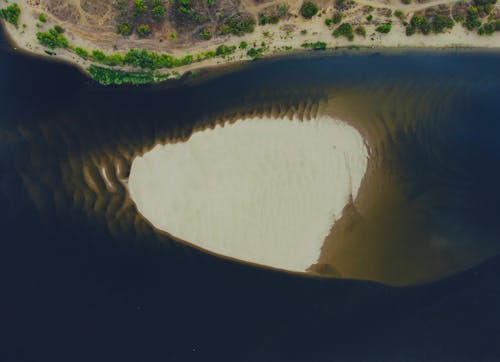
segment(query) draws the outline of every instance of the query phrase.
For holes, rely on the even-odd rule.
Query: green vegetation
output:
[[[142,24],[138,26],[136,30],[137,34],[142,37],[145,37],[151,34],[151,28],[149,25],[145,24]]]
[[[133,49],[129,50],[126,54],[117,53],[108,55],[100,50],[93,50],[90,54],[87,50],[78,47],[74,49],[70,47],[77,55],[84,59],[89,60],[104,65],[112,67],[117,66],[128,66],[137,68],[154,70],[164,68],[173,68],[191,64],[196,61],[201,61],[212,58],[217,56],[224,57],[235,52],[237,48],[236,46],[220,45],[213,51],[209,51],[200,53],[195,56],[191,55],[186,55],[180,58],[175,58],[169,54],[161,53],[160,54],[153,51]],[[241,42],[240,47],[249,45],[245,42]],[[263,52],[264,48],[259,51]]]
[[[342,14],[341,12],[335,12],[333,15],[332,19],[334,24],[340,24],[342,20],[343,15]]]
[[[167,13],[167,9],[164,0],[116,0],[114,4],[115,7],[118,11],[117,20],[117,32],[124,36],[129,36],[135,31],[139,36],[144,37],[148,36],[151,34],[153,26],[164,19]]]
[[[417,32],[419,32],[426,35],[432,32],[437,34],[438,33],[442,33],[446,31],[446,29],[452,29],[455,23],[449,16],[439,15],[432,17],[427,18],[419,15],[416,15],[411,18],[410,22],[406,28],[406,35],[410,36]]]
[[[166,77],[157,78],[152,71],[146,72],[128,72],[110,69],[92,65],[88,68],[88,72],[90,73],[94,80],[103,85],[119,84],[132,84],[137,85],[148,84],[160,81],[166,79]]]
[[[224,57],[230,54],[234,53],[235,49],[236,51],[236,46],[233,46],[221,45],[216,48],[216,55]]]
[[[367,21],[370,22],[373,20],[373,15],[371,14],[369,14],[366,18]]]
[[[403,4],[407,5],[411,4],[411,0],[401,0]]]
[[[240,49],[246,49],[248,47],[248,43],[246,41],[242,41],[239,46]]]
[[[303,17],[307,19],[311,18],[318,13],[319,9],[317,5],[313,2],[311,1],[307,1],[302,4],[300,11]]]
[[[442,33],[447,29],[451,29],[453,28],[455,23],[451,17],[442,15],[437,15],[431,22],[431,28],[434,33]]]
[[[481,25],[481,26],[478,30],[478,34],[481,35],[490,35],[495,32],[495,23],[485,23]]]
[[[312,43],[303,43],[302,46],[303,48],[315,50],[325,50],[327,46],[328,45],[324,42],[319,41]]]
[[[220,29],[220,33],[223,35],[230,34],[241,36],[247,33],[252,33],[255,28],[255,19],[249,15],[243,16],[239,14],[233,17],[227,19],[223,24]]]
[[[255,59],[259,57],[264,53],[265,49],[265,48],[262,47],[260,48],[253,47],[247,51],[247,56],[248,56],[253,59]]]
[[[74,50],[77,55],[84,59],[88,59],[89,55],[88,51],[80,47],[76,47]]]
[[[327,25],[329,27],[333,26],[334,23],[333,20],[334,19],[328,18],[326,19],[325,20],[325,25]]]
[[[212,38],[212,34],[211,30],[207,27],[208,28],[204,28],[200,31],[199,35],[202,40],[210,40]]]
[[[38,17],[38,20],[43,23],[46,23],[47,21],[47,19],[45,15],[46,14],[40,13]]]
[[[133,24],[129,22],[123,22],[119,24],[118,25],[118,33],[124,36],[128,36],[132,34],[133,30]]]
[[[3,9],[0,9],[0,18],[4,19],[9,23],[16,26],[18,25],[18,22],[21,11],[20,7],[15,3],[10,5]]]
[[[279,17],[277,14],[260,14],[259,17],[259,24],[262,25],[270,24],[274,24],[278,23],[280,18]]]
[[[174,14],[177,20],[182,23],[191,22],[195,22],[193,23],[200,24],[205,23],[208,19],[203,15],[196,9],[196,5],[193,0],[173,0],[173,4]]]
[[[39,32],[35,34],[40,44],[47,47],[52,49],[59,48],[66,48],[70,45],[68,41],[63,34],[65,30],[59,26],[55,26],[47,32]]]
[[[366,30],[364,26],[360,25],[355,29],[355,33],[360,36],[365,37],[366,37]]]
[[[336,38],[342,36],[346,37],[351,42],[354,38],[354,34],[353,29],[350,23],[343,23],[333,31],[332,35]]]
[[[283,3],[283,4],[278,5],[277,9],[279,14],[281,18],[284,18],[288,16],[289,14],[289,6],[287,3]]]
[[[385,34],[390,32],[392,27],[392,26],[391,22],[386,22],[388,23],[384,23],[378,26],[376,29],[377,32],[383,33]]]
[[[473,4],[477,11],[480,17],[482,18],[492,13],[495,3],[496,5],[497,0],[473,0]]]
[[[481,23],[478,8],[476,7],[472,7],[468,9],[468,10],[464,24],[468,30],[473,30],[481,26]]]
[[[155,20],[161,20],[165,18],[167,11],[167,10],[163,4],[162,5],[161,1],[152,1],[152,15]]]
[[[395,10],[394,14],[397,18],[402,19],[406,18],[405,17],[405,15],[403,11],[399,10]]]

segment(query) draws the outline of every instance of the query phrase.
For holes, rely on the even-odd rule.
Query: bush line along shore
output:
[[[307,1],[301,3],[297,14],[291,14],[289,4],[281,3],[269,10],[259,13],[257,19],[247,13],[228,17],[216,27],[201,27],[198,34],[200,42],[207,41],[217,36],[228,36],[243,37],[256,32],[256,27],[262,26],[268,29],[283,21],[293,21],[293,17],[298,18],[307,26],[299,32],[304,37],[308,34],[307,21],[324,16],[323,27],[333,38],[353,42],[355,38],[365,41],[367,37],[373,40],[377,33],[382,38],[392,32],[396,24],[404,30],[404,35],[409,38],[417,34],[430,36],[449,32],[460,22],[466,31],[481,37],[500,33],[500,15],[495,0],[473,0],[469,3],[463,1],[454,3],[452,8],[440,4],[420,12],[414,11],[411,17],[403,10],[381,9],[366,4],[362,8],[363,21],[359,22],[359,11],[356,10],[356,19],[350,11],[356,6],[355,0],[335,0],[331,16],[326,16],[326,10],[319,7],[315,2]],[[59,50],[72,54],[73,59],[80,59],[82,67],[100,84],[149,84],[179,77],[182,72],[172,69],[181,68],[183,72],[195,63],[204,63],[211,59],[218,59],[216,63],[257,58],[267,54],[299,49],[322,50],[336,47],[322,40],[295,42],[295,46],[287,45],[271,48],[272,36],[269,31],[263,31],[261,41],[241,40],[234,45],[220,44],[210,50],[201,51],[195,54],[187,54],[177,57],[169,53],[145,49],[132,48],[125,52],[108,52],[104,49],[87,49],[83,46],[74,44],[66,35],[64,24],[55,23],[54,17],[38,12],[35,36],[37,42],[48,56],[60,55]],[[136,36],[146,41],[154,31],[155,25],[167,16],[168,10],[163,0],[117,0],[114,5],[118,11],[116,33],[123,37]],[[28,24],[19,22],[25,6],[15,3],[6,4],[0,11],[0,18],[4,19],[11,35],[17,32],[25,34]],[[208,20],[201,15],[192,0],[174,0],[174,15],[189,23],[205,24]],[[208,7],[218,5],[212,0],[204,0]],[[409,5],[411,0],[403,0],[402,7]],[[367,27],[373,23],[373,31],[370,35]],[[172,31],[168,36],[175,40],[176,34]]]

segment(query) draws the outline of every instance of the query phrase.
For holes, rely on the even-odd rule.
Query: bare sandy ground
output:
[[[289,271],[304,272],[318,261],[323,244],[334,222],[340,218],[347,203],[356,196],[367,167],[368,153],[363,139],[355,128],[326,116],[307,121],[276,119],[252,118],[194,133],[187,142],[159,145],[133,161],[129,181],[129,192],[139,211],[152,225],[174,237],[214,253],[239,260]]]

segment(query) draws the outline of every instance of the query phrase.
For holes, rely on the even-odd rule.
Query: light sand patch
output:
[[[249,262],[292,271],[304,271],[318,260],[321,247],[333,224],[339,218],[350,197],[355,198],[367,167],[367,150],[362,137],[357,130],[347,124],[327,117],[308,121],[252,118],[194,133],[188,141],[174,144],[158,145],[141,157],[135,158],[132,164],[129,181],[130,194],[140,213],[157,228],[178,238],[215,253]]]

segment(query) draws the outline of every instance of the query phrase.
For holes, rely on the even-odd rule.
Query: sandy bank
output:
[[[285,119],[247,119],[210,130],[197,132],[185,143],[159,145],[133,161],[129,181],[130,195],[141,214],[157,228],[175,237],[217,254],[262,265],[293,271],[304,271],[317,261],[325,238],[351,196],[355,198],[367,166],[367,150],[360,134],[353,127],[328,117],[303,122]]]
[[[372,23],[367,23],[362,12],[362,5],[373,5],[374,9],[400,9],[405,11],[407,21],[413,13],[438,4],[437,2],[407,6],[397,3],[390,3],[373,0],[364,0],[353,10],[344,14],[344,21],[349,21],[355,24],[363,24],[366,29],[366,37],[356,36],[353,41],[332,37],[332,28],[325,25],[325,18],[335,11],[332,7],[325,8],[325,16],[316,16],[309,20],[293,16],[274,25],[258,26],[254,32],[241,37],[228,35],[214,38],[208,41],[179,43],[167,39],[161,42],[156,39],[141,39],[119,36],[109,29],[100,31],[75,23],[61,20],[51,14],[47,14],[48,19],[47,23],[40,23],[37,16],[44,11],[41,5],[25,0],[16,0],[22,10],[17,28],[10,24],[5,24],[5,30],[17,48],[39,55],[48,57],[46,49],[37,42],[36,33],[40,31],[46,31],[56,23],[65,28],[65,35],[73,47],[81,47],[88,50],[100,49],[107,54],[119,53],[123,54],[133,48],[144,48],[161,53],[167,53],[179,58],[189,54],[194,56],[215,50],[217,46],[222,44],[238,46],[242,40],[255,47],[263,49],[263,56],[285,53],[296,50],[303,50],[302,43],[323,42],[330,48],[353,46],[372,48],[446,48],[450,47],[493,48],[500,48],[500,31],[488,36],[479,36],[476,31],[469,31],[460,24],[456,24],[454,28],[442,34],[432,35],[416,34],[410,37],[405,35],[405,29],[400,20],[393,16],[388,18],[379,17]],[[177,76],[188,71],[225,64],[251,60],[246,49],[237,48],[234,53],[224,58],[216,57],[171,69],[162,69],[159,73],[167,73],[171,76]],[[56,49],[51,57],[67,61],[85,70],[93,63],[80,57],[70,50]],[[377,23],[392,20],[392,30],[388,35],[376,32]],[[300,1],[291,3],[290,11],[295,14],[299,12]],[[445,0],[443,4],[454,4],[451,0]],[[135,68],[123,67],[124,70],[138,70]]]

